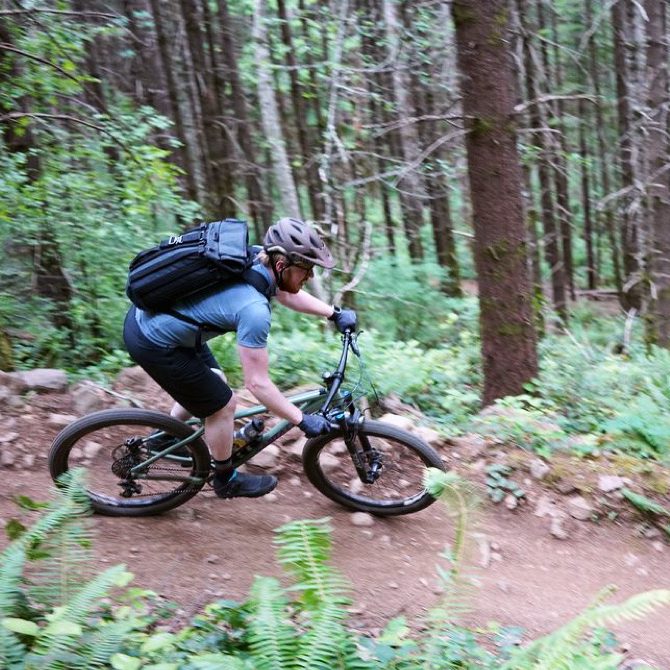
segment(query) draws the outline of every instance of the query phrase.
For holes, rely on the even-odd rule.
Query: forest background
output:
[[[504,398],[526,417],[551,414],[560,432],[526,438],[537,449],[554,449],[569,434],[585,435],[585,451],[605,444],[645,456],[665,458],[670,431],[669,406],[670,273],[667,153],[668,62],[666,4],[660,0],[465,2],[370,0],[307,1],[152,0],[35,2],[4,0],[0,6],[0,256],[0,368],[55,366],[102,381],[129,362],[121,341],[121,324],[128,305],[124,292],[128,261],[141,249],[198,221],[235,216],[248,219],[256,242],[278,216],[298,216],[314,222],[338,257],[337,270],[318,277],[311,289],[324,298],[359,310],[370,374],[382,395],[394,392],[448,430],[468,424],[483,405]],[[313,321],[277,309],[272,336],[273,375],[283,387],[316,377],[336,345],[334,334]],[[240,380],[233,342],[220,337],[214,349],[235,382]],[[584,297],[611,299],[607,318],[584,302]],[[517,431],[517,427],[495,425],[493,431]]]

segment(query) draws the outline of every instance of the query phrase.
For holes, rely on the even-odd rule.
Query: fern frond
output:
[[[661,606],[670,605],[670,590],[653,590],[633,596],[626,601],[616,605],[601,605],[590,608],[556,631],[535,641],[523,650],[518,651],[501,670],[515,670],[531,660],[536,662],[532,667],[538,670],[560,670],[570,668],[570,664],[576,653],[585,646],[584,638],[589,632],[598,627],[620,623],[645,617]],[[616,667],[616,664],[604,667]]]
[[[120,565],[108,569],[89,582],[73,597],[63,606],[58,608],[51,613],[47,624],[36,638],[31,657],[56,657],[70,652],[78,646],[83,630],[83,625],[100,604],[101,599],[107,596],[110,588],[125,581],[128,575],[124,566]]]
[[[254,666],[258,670],[287,670],[292,667],[296,648],[296,630],[290,622],[287,607],[288,603],[277,580],[273,578],[257,577],[252,587],[249,605],[251,609],[250,618],[249,641],[253,652]]]
[[[26,652],[26,648],[15,633],[4,628],[0,619],[0,668],[10,668],[15,667],[20,668]]]
[[[297,580],[297,584],[291,590],[299,591],[302,604],[308,609],[317,610],[334,602],[343,609],[350,602],[346,594],[348,587],[343,578],[327,564],[330,554],[332,529],[327,518],[316,520],[305,520],[290,522],[276,530],[275,544],[278,545],[278,559],[281,565]]]
[[[322,604],[318,611],[311,614],[305,622],[305,631],[299,640],[299,647],[296,662],[297,667],[306,670],[330,670],[334,668],[344,667],[338,661],[346,646],[350,636],[349,632],[341,625],[347,614],[337,603],[328,602]]]
[[[26,558],[25,548],[19,543],[15,541],[6,548],[0,556],[0,618],[4,618],[11,615],[15,614],[15,607],[21,596],[21,581]]]

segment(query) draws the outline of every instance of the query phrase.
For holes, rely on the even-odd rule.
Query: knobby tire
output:
[[[423,488],[422,479],[426,467],[435,467],[445,472],[446,468],[438,453],[417,436],[389,424],[373,420],[366,420],[359,429],[357,441],[361,445],[361,440],[382,454],[383,465],[380,477],[375,483],[365,484],[358,477],[350,455],[344,443],[344,433],[337,432],[311,439],[306,444],[302,452],[303,466],[308,479],[326,497],[346,507],[380,516],[393,516],[414,513],[432,504],[436,500]]]
[[[194,440],[186,446],[190,453],[190,461],[186,458],[186,466],[182,467],[169,459],[159,459],[154,466],[157,471],[169,471],[179,478],[196,477],[202,481],[186,481],[162,484],[165,489],[173,485],[173,489],[124,497],[95,490],[97,481],[104,482],[104,486],[113,492],[120,478],[112,472],[112,465],[121,462],[125,452],[121,441],[125,437],[138,436],[143,437],[156,430],[179,439],[187,438],[193,431],[191,427],[161,412],[141,409],[110,409],[87,415],[64,428],[54,439],[48,457],[50,475],[55,481],[69,469],[78,465],[75,461],[80,458],[88,472],[87,483],[89,496],[94,510],[98,513],[115,516],[146,516],[158,514],[179,506],[194,496],[204,485],[210,470],[210,457],[208,448],[200,438]],[[159,484],[150,481],[138,480],[141,486],[150,488]]]

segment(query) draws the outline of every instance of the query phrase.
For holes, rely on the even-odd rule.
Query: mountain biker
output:
[[[176,401],[170,415],[182,421],[194,416],[204,420],[206,440],[213,458],[215,473],[212,482],[216,495],[222,498],[263,496],[273,490],[277,484],[277,478],[271,475],[257,475],[234,471],[231,458],[236,400],[223,372],[206,343],[199,346],[198,326],[166,313],[145,311],[133,306],[127,314],[124,325],[124,340],[130,356]],[[193,320],[215,326],[217,331],[202,331],[202,341],[224,332],[236,331],[245,387],[273,413],[295,424],[310,438],[329,432],[329,422],[321,415],[304,413],[285,398],[270,379],[266,344],[271,322],[271,307],[268,299],[249,283],[235,283],[186,298],[175,305],[175,310]],[[313,275],[313,266],[332,269],[335,263],[330,251],[312,228],[302,221],[291,218],[282,218],[269,228],[263,240],[263,249],[255,259],[254,270],[265,275],[270,284],[270,293],[283,305],[298,312],[324,317],[334,322],[340,332],[356,328],[356,313],[326,303],[304,291],[303,286]]]

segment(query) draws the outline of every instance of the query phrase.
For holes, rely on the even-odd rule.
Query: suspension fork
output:
[[[375,482],[381,473],[382,464],[380,455],[372,447],[366,434],[360,431],[363,421],[363,416],[360,410],[351,402],[348,407],[348,415],[344,411],[336,418],[343,433],[345,444],[360,479],[363,483],[370,484]]]

